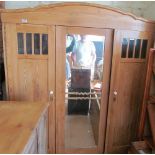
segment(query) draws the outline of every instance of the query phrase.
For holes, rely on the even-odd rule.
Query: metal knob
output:
[[[117,91],[114,91],[113,94],[113,100],[116,101],[117,93],[118,95]]]
[[[49,93],[49,101],[53,101],[54,93],[55,92],[51,91]]]
[[[117,91],[115,91],[113,92],[114,96],[117,96],[118,92],[117,94]]]

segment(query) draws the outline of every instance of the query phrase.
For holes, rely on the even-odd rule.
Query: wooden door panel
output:
[[[73,27],[57,26],[56,29],[56,153],[103,153],[104,147],[105,136],[106,124],[107,109],[108,101],[109,90],[110,76],[111,63],[112,53],[112,43],[113,31],[108,29],[85,28],[79,27]],[[98,129],[97,129],[99,134],[97,144],[88,146],[89,145],[85,145],[86,142],[80,144],[84,144],[82,146],[77,143],[73,145],[66,145],[67,139],[66,141],[67,136],[65,135],[71,135],[72,139],[74,139],[75,135],[76,134],[71,134],[74,132],[65,133],[65,129],[70,130],[74,130],[73,126],[78,124],[78,118],[76,121],[74,125],[69,124],[71,125],[65,126],[65,125],[67,121],[65,121],[68,115],[68,113],[64,107],[68,107],[64,104],[66,99],[65,90],[65,74],[66,52],[66,35],[69,34],[78,34],[89,35],[104,36],[105,38],[104,47],[103,45],[104,51],[104,75],[102,81],[104,84],[104,89],[102,90],[101,105],[99,116],[100,118],[98,124]],[[79,139],[75,139],[76,142],[81,140],[83,136],[82,136],[84,132],[82,130],[81,132],[81,136],[79,133]],[[79,129],[81,130],[83,129],[80,125]],[[82,142],[84,142],[85,138]],[[69,138],[69,139],[71,144],[71,141]]]
[[[114,133],[113,135],[109,135],[109,139],[113,139],[113,147],[116,148],[128,145],[131,141],[134,141],[136,137],[136,133],[138,125],[139,107],[140,109],[139,103],[141,103],[142,99],[137,97],[138,96],[142,96],[142,92],[141,90],[143,85],[144,79],[144,75],[142,78],[141,73],[141,69],[142,71],[145,66],[140,64],[134,65],[136,64],[125,63],[127,64],[120,64],[120,74],[119,78],[122,81],[119,86],[118,90],[119,94],[123,94],[122,95],[118,95],[117,100],[114,104],[117,104],[113,108],[113,115],[116,116],[110,123],[111,125],[110,132]],[[127,71],[126,67],[127,68],[129,69]]]
[[[47,103],[49,101],[48,99],[49,91],[53,91],[55,95],[55,27],[53,26],[38,25],[24,24],[10,24],[5,23],[3,26],[3,32],[5,43],[5,62],[6,78],[6,82],[7,96],[9,100],[32,101],[43,101]],[[49,107],[49,124],[48,129],[49,127],[48,134],[49,142],[48,151],[51,153],[55,153],[55,99],[54,97],[52,103]],[[37,46],[35,44],[35,36],[39,36]],[[18,40],[18,35],[23,36],[23,42],[19,38]],[[27,40],[27,36],[31,37],[31,39],[29,37]],[[40,52],[38,54],[38,47]],[[37,49],[35,53],[35,48]],[[18,45],[21,43],[21,46]],[[27,44],[29,42],[29,46]],[[28,51],[29,48],[29,53]]]
[[[144,87],[144,83],[146,70],[146,66],[147,52],[153,44],[153,38],[151,34],[143,32],[123,31],[115,31],[114,42],[114,49],[113,53],[112,72],[111,78],[110,95],[109,101],[108,120],[107,124],[106,143],[106,153],[123,153],[127,152],[127,150],[131,142],[132,141],[136,140],[138,128],[140,111],[142,100]],[[123,40],[126,39],[127,41],[126,47],[123,47]],[[144,43],[147,39],[147,48],[144,48]],[[126,48],[126,53],[122,55],[123,48]],[[146,52],[146,56],[143,57],[144,52]],[[138,56],[134,53],[139,52]],[[134,47],[130,46],[132,41],[133,46]],[[139,50],[136,48],[139,47]],[[140,39],[140,43],[138,43]]]
[[[48,99],[48,93],[47,95],[48,89],[48,85],[47,81],[48,77],[48,64],[46,60],[28,60],[20,59],[18,62],[18,76],[19,80],[18,82],[19,86],[20,86],[18,90],[19,90],[19,100],[38,101],[47,101]]]
[[[55,58],[54,54],[55,50],[53,46],[55,44],[49,44],[49,43],[53,41],[54,37],[54,28],[46,26],[29,25],[17,24],[5,24],[4,31],[5,29],[10,32],[11,36],[9,35],[5,35],[5,30],[4,33],[4,37],[6,41],[5,43],[7,48],[5,52],[6,62],[5,60],[6,65],[6,69],[7,75],[6,79],[7,83],[7,94],[10,99],[15,100],[30,100],[34,101],[38,100],[47,101],[48,99],[48,90],[53,88],[54,84],[54,79],[55,75],[54,74]],[[48,44],[48,53],[44,54],[43,55],[43,51],[42,36],[43,34],[47,34],[48,38],[47,44]],[[36,54],[34,53],[35,47],[34,35],[36,35],[37,34],[41,35],[40,36],[39,46],[40,48],[40,54]],[[27,34],[31,34],[32,38],[31,44],[32,52],[31,54],[28,54],[27,47],[26,36]],[[19,33],[23,35],[23,47],[24,53],[19,53],[19,47],[20,39],[18,39],[18,35]],[[51,61],[53,64],[53,66],[51,66],[51,70],[52,74],[48,72],[50,71],[48,65],[51,65]]]

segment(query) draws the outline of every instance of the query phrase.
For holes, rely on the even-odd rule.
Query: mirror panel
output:
[[[65,114],[65,148],[90,148],[97,147],[98,143],[100,114],[101,100],[101,94],[103,82],[104,51],[105,37],[103,36],[92,35],[70,34],[66,34],[66,71],[65,94],[65,103],[64,103],[66,111]]]

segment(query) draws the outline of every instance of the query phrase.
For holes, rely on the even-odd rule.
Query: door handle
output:
[[[114,96],[117,96],[118,92],[117,94],[117,91],[115,91],[113,92]]]
[[[49,93],[49,101],[52,102],[54,97],[54,93],[55,92],[51,91]]]
[[[116,90],[113,92],[113,100],[115,101],[117,97],[118,94]]]

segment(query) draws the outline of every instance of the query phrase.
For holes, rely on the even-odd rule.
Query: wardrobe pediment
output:
[[[155,27],[155,25],[154,27],[155,22],[151,21],[141,18],[135,16],[129,13],[125,13],[119,10],[108,7],[95,4],[85,3],[57,3],[59,4],[44,5],[39,7],[26,9],[6,10],[2,11],[2,22],[10,23],[25,23],[30,24],[28,23],[35,24],[59,25],[74,26],[79,26],[90,27],[101,28],[124,29],[139,30],[143,31],[149,29],[149,31],[154,31]]]

